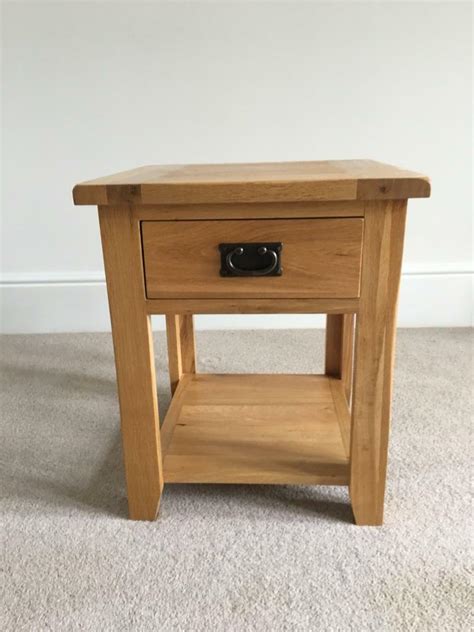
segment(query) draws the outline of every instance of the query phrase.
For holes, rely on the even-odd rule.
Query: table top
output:
[[[78,184],[74,187],[73,196],[76,205],[177,204],[277,202],[402,199],[418,197],[430,197],[430,181],[426,176],[372,160],[338,160],[328,161],[223,164],[159,165],[145,166]]]

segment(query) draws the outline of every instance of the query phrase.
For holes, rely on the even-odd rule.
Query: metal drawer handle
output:
[[[253,270],[246,270],[238,268],[231,259],[235,256],[239,256],[244,254],[244,250],[241,246],[236,248],[227,254],[226,259],[226,263],[228,267],[235,275],[242,276],[261,276],[270,275],[276,268],[278,264],[278,256],[273,250],[269,250],[263,246],[256,250],[261,257],[268,253],[272,258],[271,264],[264,268]]]
[[[281,265],[280,256],[282,245],[280,242],[268,244],[257,243],[243,244],[220,244],[219,247],[221,254],[221,276],[240,277],[252,277],[275,276],[281,275]],[[264,263],[264,267],[260,266]]]

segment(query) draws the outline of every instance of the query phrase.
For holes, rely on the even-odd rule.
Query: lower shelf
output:
[[[226,375],[197,374],[183,376],[173,398],[161,431],[164,460],[164,479],[166,483],[236,483],[259,484],[314,484],[347,485],[349,478],[349,450],[350,416],[340,381],[326,376],[312,375]]]

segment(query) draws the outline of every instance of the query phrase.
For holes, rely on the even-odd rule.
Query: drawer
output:
[[[228,220],[197,221],[143,221],[141,226],[147,298],[357,298],[359,294],[363,232],[363,218],[338,218],[331,219]],[[220,244],[263,244],[282,242],[280,257],[282,270],[280,276],[221,276],[221,259]],[[232,260],[238,269],[243,260],[236,254]]]

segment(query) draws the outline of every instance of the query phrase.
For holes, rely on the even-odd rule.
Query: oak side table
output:
[[[348,485],[356,524],[381,525],[383,517],[397,300],[401,266],[407,198],[430,196],[430,183],[426,176],[369,160],[342,161],[248,164],[169,166],[148,166],[79,184],[73,190],[75,205],[98,205],[116,364],[129,512],[131,519],[154,520],[157,514],[164,483],[222,483]],[[193,315],[224,313],[327,313],[325,375],[216,375],[196,373]],[[158,415],[153,346],[149,316],[154,314],[166,314],[170,380],[173,398],[160,430]]]

